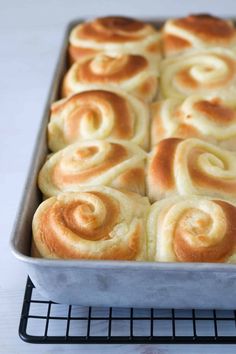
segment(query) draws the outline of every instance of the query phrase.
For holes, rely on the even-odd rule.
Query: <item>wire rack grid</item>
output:
[[[236,344],[236,311],[232,310],[204,310],[150,309],[120,308],[102,308],[57,304],[46,300],[41,297],[35,288],[30,278],[28,278],[25,293],[19,329],[19,334],[22,340],[30,343],[47,344],[67,344],[71,343],[80,344],[121,344],[148,343],[152,344],[156,343],[181,344]]]

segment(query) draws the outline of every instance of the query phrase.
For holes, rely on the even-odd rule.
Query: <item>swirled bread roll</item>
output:
[[[128,142],[124,142],[113,140],[93,140],[73,144],[58,152],[50,156],[42,168],[39,174],[39,187],[45,196],[49,197],[57,194],[61,192],[76,192],[81,186],[104,185],[127,190],[139,193],[145,195],[145,176],[144,169],[145,165],[146,153],[135,144]]]
[[[149,143],[149,136],[148,132],[149,124],[149,109],[145,103],[131,95],[118,91],[93,90],[76,94],[66,99],[58,101],[52,105],[50,122],[48,126],[48,140],[49,148],[53,151],[57,151],[74,142],[87,140],[112,138],[123,140],[128,140],[139,145],[147,150]]]
[[[163,140],[154,147],[149,157],[147,176],[148,195],[152,201],[158,200],[165,197],[176,195],[205,195],[209,196],[235,200],[236,196],[236,153],[218,147],[201,140],[193,138],[183,140],[176,138],[169,138]]]
[[[125,193],[108,187],[93,187],[84,189],[77,193],[63,193],[55,197],[52,197],[43,202],[38,208],[33,219],[33,253],[44,258],[59,259],[92,259],[115,260],[144,260],[146,257],[146,233],[145,229],[146,215],[148,211],[149,205],[148,199],[137,194],[129,192]]]
[[[184,98],[192,94],[199,94],[208,97],[220,97],[225,102],[236,105],[236,58],[234,53],[228,49],[220,48],[216,48],[214,49],[197,52],[163,60],[161,67],[161,93],[163,98]]]
[[[152,205],[147,224],[148,236],[149,240],[148,247],[148,256],[150,260],[165,262],[219,262],[236,263],[236,239],[235,235],[236,227],[236,204],[222,199],[213,199],[205,197],[189,196],[187,197],[168,198],[157,202]]]
[[[152,66],[144,56],[138,55],[127,54],[115,56],[110,56],[103,54],[99,54],[99,55],[79,61],[74,63],[65,76],[62,87],[62,96],[65,97],[75,93],[98,88],[108,89],[119,89],[132,94],[148,102],[152,101],[156,97],[158,84],[157,80],[158,74],[157,70]]]
[[[77,25],[71,32],[69,40],[69,54],[71,62],[76,61],[81,58],[102,53],[110,55],[131,54],[140,54],[145,56],[150,60],[158,62],[161,56],[160,33],[151,25],[135,19],[124,17],[113,17],[107,17],[99,18]]]
[[[152,146],[156,145],[160,140],[171,137],[185,138],[196,137],[216,144],[230,150],[236,151],[236,109],[224,103],[218,98],[208,99],[199,95],[193,95],[188,97],[184,100],[172,98],[153,103],[151,107],[152,116],[151,129],[151,142]]]
[[[203,15],[190,15],[183,18],[171,19],[166,22],[163,29],[163,47],[165,56],[169,56],[183,53],[187,51],[196,50],[200,50],[213,47],[217,47],[236,48],[236,31],[233,22],[210,15]]]

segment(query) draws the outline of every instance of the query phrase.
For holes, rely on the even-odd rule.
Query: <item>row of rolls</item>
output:
[[[95,19],[75,26],[70,33],[68,48],[68,69],[62,82],[60,99],[52,104],[48,128],[48,147],[50,152],[39,173],[38,184],[44,199],[36,211],[33,220],[32,256],[53,259],[81,259],[177,262],[236,262],[236,52],[236,30],[232,22],[208,15],[192,15],[184,18],[167,20],[161,29],[157,29],[152,25],[138,20],[121,17],[108,17]]]

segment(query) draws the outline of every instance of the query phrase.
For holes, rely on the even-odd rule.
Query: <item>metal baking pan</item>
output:
[[[11,241],[11,248],[14,254],[27,268],[28,273],[37,289],[45,298],[59,303],[95,306],[138,307],[174,308],[225,309],[236,309],[236,265],[204,263],[167,263],[120,261],[62,260],[55,260],[39,259],[30,257],[32,233],[31,229],[33,214],[43,198],[37,187],[37,178],[39,170],[44,162],[48,153],[47,142],[47,126],[51,103],[59,97],[61,81],[66,69],[68,36],[73,26],[82,21],[74,21],[68,25],[53,80],[38,136],[28,177]],[[156,21],[145,19],[159,27],[163,21]]]

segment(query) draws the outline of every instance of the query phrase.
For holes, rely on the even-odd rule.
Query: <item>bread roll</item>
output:
[[[73,144],[58,152],[50,156],[42,168],[39,174],[39,187],[46,197],[56,195],[61,192],[76,192],[81,186],[104,185],[127,190],[139,193],[145,195],[145,174],[144,169],[145,165],[146,153],[136,145],[132,143],[113,140],[91,140]]]
[[[163,39],[164,55],[169,56],[178,54],[182,54],[185,52],[193,50],[200,50],[212,47],[217,47],[236,48],[236,31],[232,21],[221,19],[217,17],[209,15],[201,15],[192,15],[182,18],[168,20],[165,24],[163,30]]]
[[[160,142],[152,151],[149,158],[147,177],[148,194],[152,202],[168,196],[179,195],[204,195],[235,200],[236,196],[236,153],[218,147],[214,145],[198,139],[192,138],[184,140],[176,138],[168,138]]]
[[[140,54],[146,56],[149,60],[158,62],[161,58],[160,33],[151,25],[135,19],[124,17],[119,17],[113,16],[111,17],[107,17],[99,18],[77,25],[71,32],[69,40],[70,43],[69,50],[70,61],[73,62],[81,59],[81,58],[102,53],[109,55],[132,54]]]
[[[223,103],[219,98],[209,98],[199,95],[192,95],[183,100],[172,98],[153,103],[151,109],[152,113],[151,132],[151,142],[152,146],[156,145],[160,140],[171,137],[185,138],[196,137],[216,144],[230,150],[236,151],[236,108]]]
[[[63,193],[55,197],[52,197],[43,202],[38,208],[33,219],[33,240],[34,248],[41,257],[52,259],[82,259],[125,260],[144,260],[146,257],[146,233],[145,229],[146,215],[148,211],[149,205],[148,199],[131,192],[123,193],[114,189],[106,187],[92,187],[83,189],[77,193]]]
[[[132,94],[148,102],[152,101],[156,97],[158,84],[157,81],[158,72],[148,61],[143,55],[136,55],[126,54],[115,56],[110,56],[103,54],[99,54],[99,55],[86,59],[74,63],[67,73],[64,79],[62,89],[62,96],[65,97],[72,94],[98,88],[108,89],[119,89]]]
[[[216,49],[207,50],[184,55],[173,58],[165,59],[161,65],[161,93],[163,98],[184,98],[190,95],[195,94],[203,95],[205,97],[220,97],[225,102],[235,105],[236,101],[236,58],[235,53],[227,49],[221,48],[214,48]]]
[[[236,241],[235,235],[236,225],[236,204],[220,199],[213,199],[205,197],[189,196],[187,197],[168,198],[157,202],[152,205],[147,224],[148,236],[149,240],[148,245],[148,256],[150,260],[165,262],[219,262],[236,263],[236,255],[235,251]]]
[[[75,142],[93,139],[102,139],[111,138],[123,140],[128,140],[139,145],[145,149],[149,147],[149,136],[148,132],[149,124],[149,110],[147,105],[140,100],[128,94],[117,91],[94,90],[76,94],[66,99],[58,101],[52,105],[50,122],[48,126],[48,140],[49,148],[53,151],[57,151]]]

